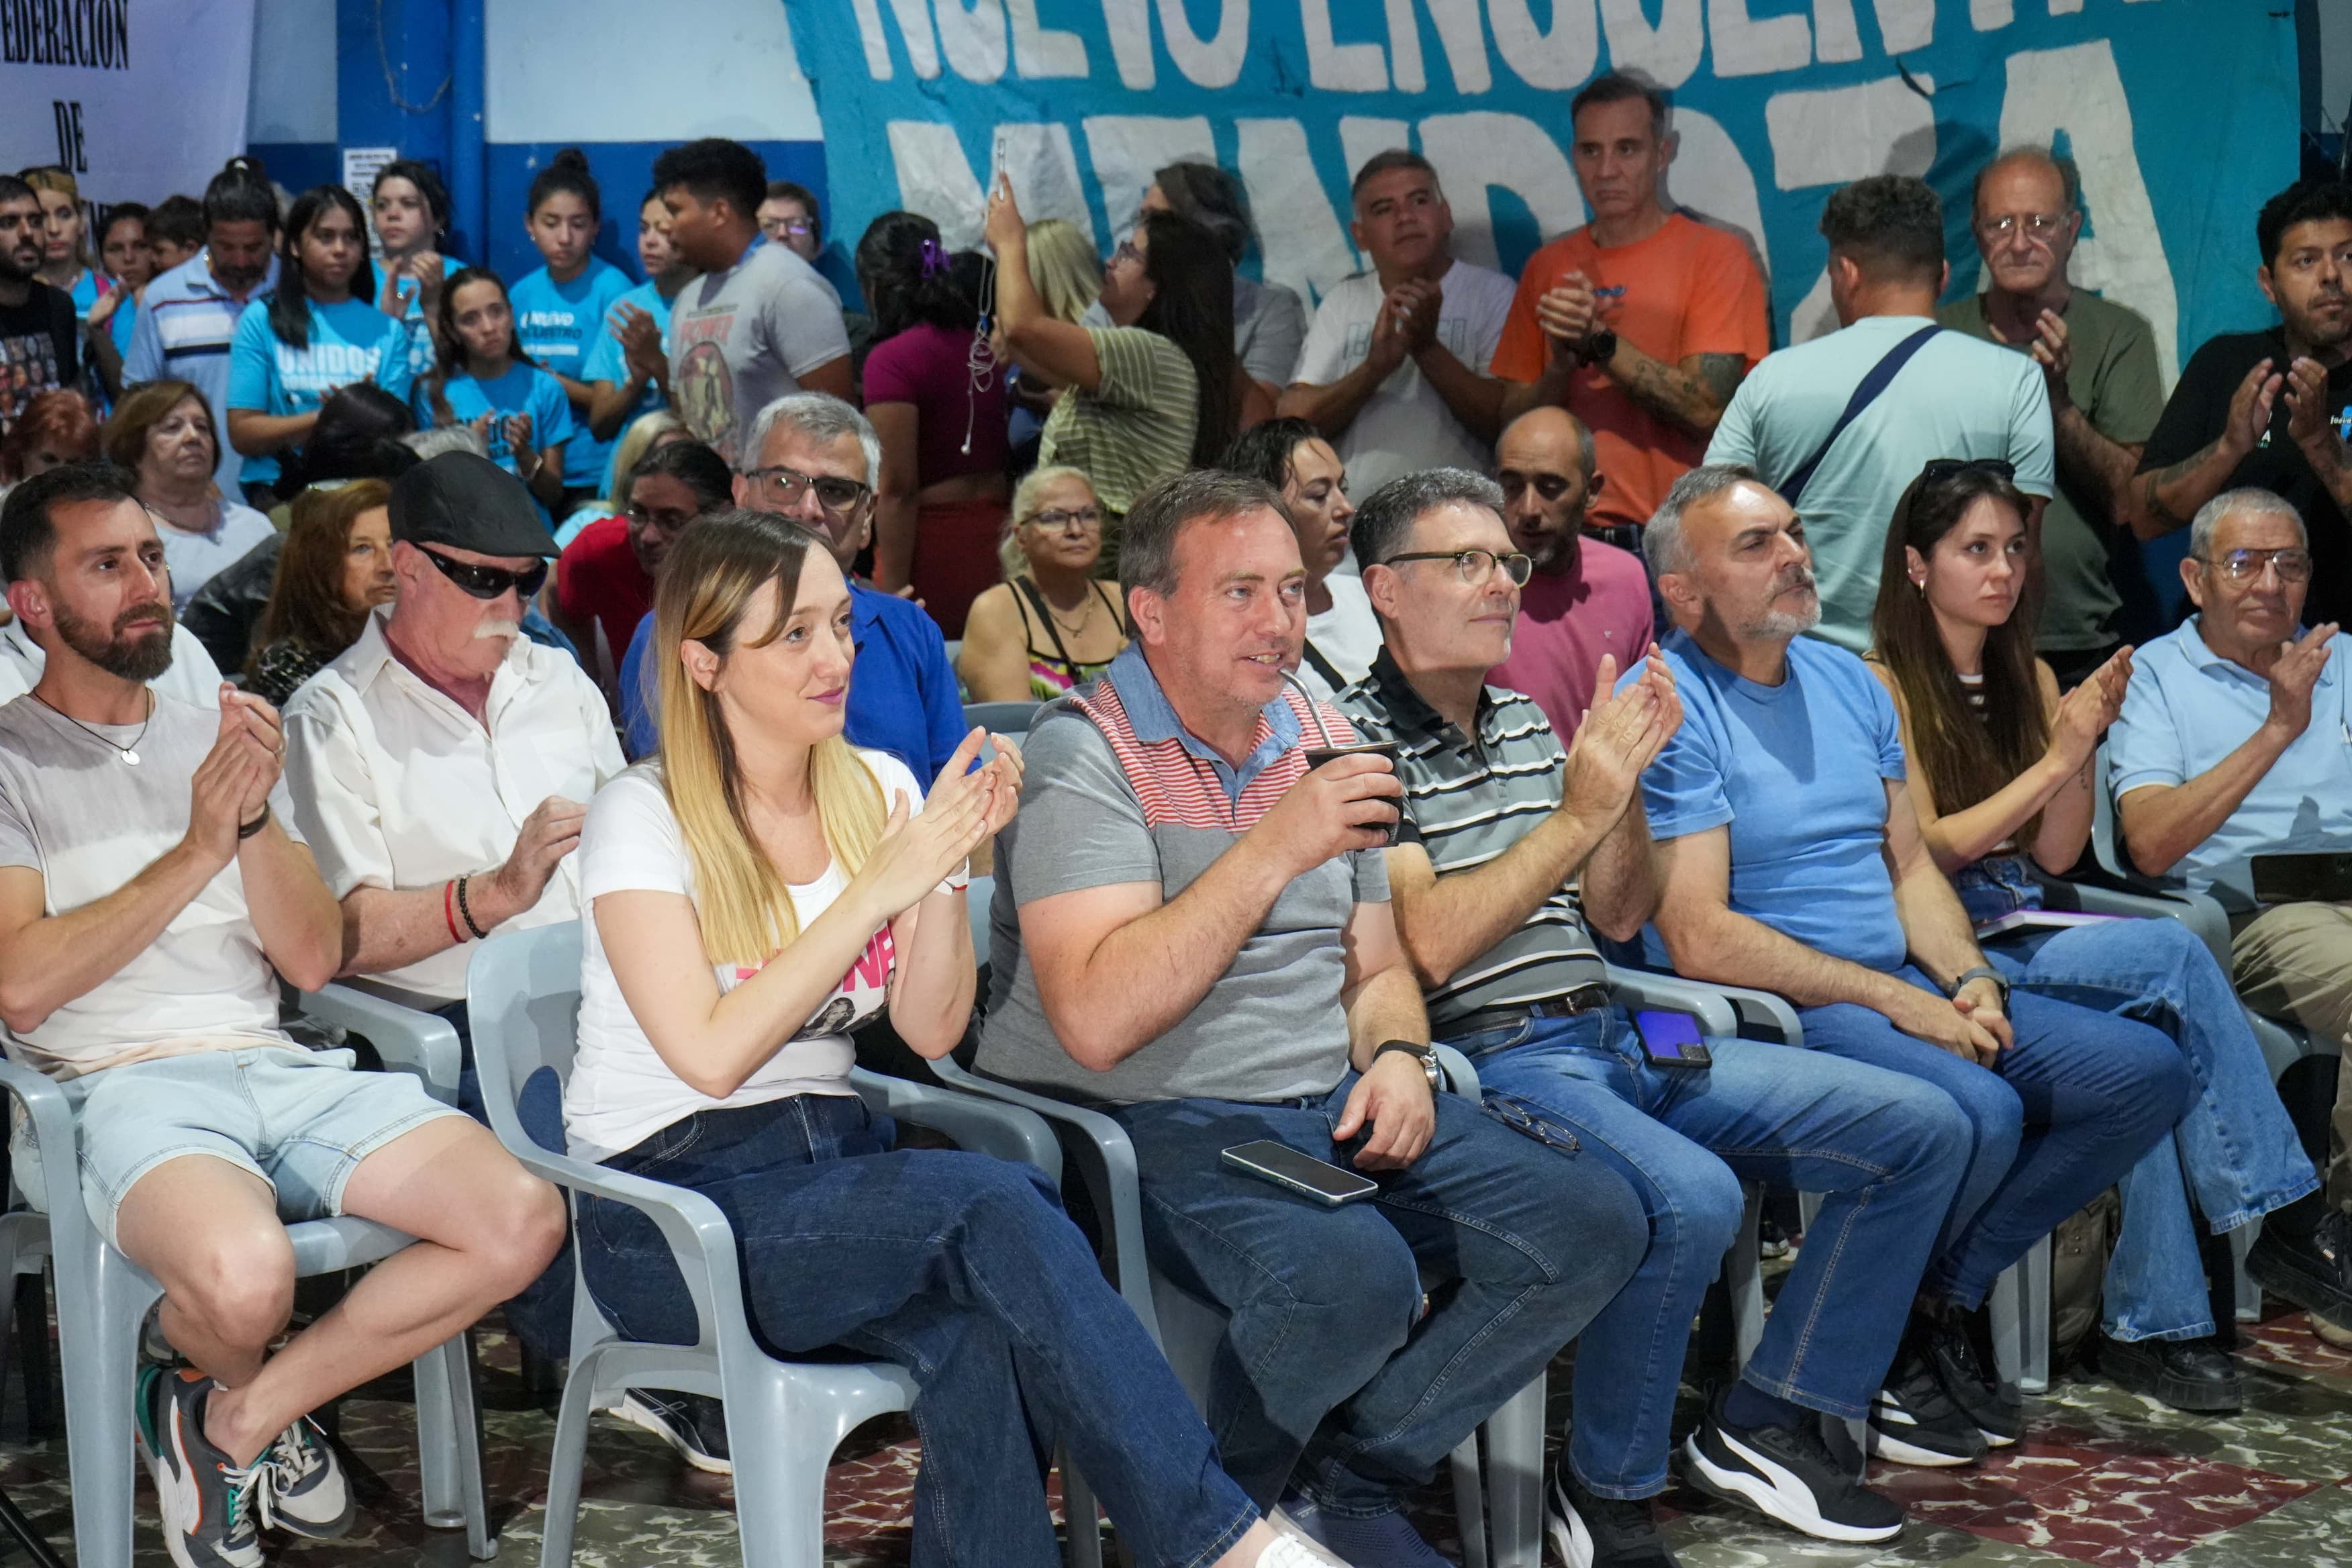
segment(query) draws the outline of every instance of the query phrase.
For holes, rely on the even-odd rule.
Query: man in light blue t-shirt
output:
[[[1937,330],[1936,305],[1948,281],[1940,203],[1924,181],[1879,174],[1832,195],[1820,222],[1831,249],[1827,276],[1842,331],[1769,355],[1742,383],[1707,447],[1708,463],[1750,465],[1786,496],[1818,453],[1818,462],[1796,497],[1820,576],[1821,621],[1815,635],[1859,653],[1867,647],[1885,540],[1896,500],[1927,462],[1938,458],[2007,460],[2019,489],[2036,502],[2031,528],[2054,487],[2053,424],[2043,376],[2032,358],[1958,332]],[[1822,450],[1865,378],[1916,336],[1922,339],[1878,395]]]
[[[2109,777],[2131,861],[2147,875],[2180,874],[2193,889],[2212,894],[2232,915],[2232,981],[2247,1006],[2297,1022],[2322,1040],[2352,1048],[2352,900],[2306,899],[2265,904],[2255,898],[2251,861],[2260,853],[2352,851],[2352,643],[2332,624],[2300,629],[2315,571],[2305,523],[2291,504],[2270,491],[2242,489],[2215,496],[2194,517],[2180,575],[2200,614],[2140,650],[2122,712],[2108,740]],[[2310,1305],[2309,1288],[2352,1293],[2352,1072],[2339,1076],[2325,1193],[2271,1212],[2247,1260],[2249,1273],[2276,1294]]]
[[[1659,858],[1660,906],[1644,940],[1647,956],[1693,979],[1771,989],[1799,1006],[1804,1046],[1916,1075],[1950,1093],[1974,1127],[1974,1149],[1922,1281],[1911,1331],[1871,1419],[1895,1434],[1935,1385],[1997,1447],[2019,1436],[2015,1398],[1988,1384],[1969,1323],[1997,1277],[2061,1221],[2123,1176],[2184,1111],[2193,1082],[2174,1043],[2156,1027],[2035,994],[2033,970],[1980,950],[1958,899],[1930,857],[1908,792],[1898,717],[1885,690],[1855,654],[1805,636],[1822,615],[1806,529],[1788,504],[1747,468],[1709,464],[1684,475],[1643,531],[1643,548],[1675,628],[1661,647],[1685,704],[1685,722],[1643,776],[1643,797]]]

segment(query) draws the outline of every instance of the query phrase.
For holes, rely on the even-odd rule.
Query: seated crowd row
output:
[[[1904,1517],[1832,1454],[1822,1417],[1867,1419],[1874,1453],[1906,1464],[1964,1465],[2021,1436],[2020,1402],[1987,1371],[1982,1306],[1995,1277],[2102,1189],[2125,1193],[2101,1353],[2111,1377],[2194,1409],[2234,1405],[2240,1379],[2213,1321],[2196,1236],[2265,1221],[2249,1267],[2279,1295],[2352,1324],[2346,1215],[2299,1145],[2221,968],[2174,921],[2010,921],[2084,846],[2104,729],[2134,852],[2227,889],[2339,755],[2344,682],[2328,629],[2293,637],[2311,565],[2300,519],[2273,495],[2229,492],[2194,520],[2191,624],[2062,695],[2024,639],[2028,503],[2000,463],[1930,464],[1892,516],[1870,661],[1808,636],[1820,604],[1804,524],[1750,469],[1705,465],[1679,479],[1643,537],[1675,629],[1620,668],[1604,653],[1572,740],[1487,673],[1507,657],[1536,552],[1592,548],[1574,532],[1516,526],[1494,481],[1459,469],[1401,476],[1342,521],[1383,640],[1334,705],[1297,684],[1308,621],[1302,512],[1255,474],[1207,469],[1150,489],[1127,514],[1118,584],[1136,640],[982,766],[976,730],[924,775],[873,737],[853,563],[871,520],[875,432],[846,404],[803,392],[761,411],[750,461],[801,478],[788,503],[752,481],[669,540],[648,639],[655,746],[628,767],[594,682],[520,626],[555,544],[524,486],[474,453],[446,453],[365,489],[396,590],[284,711],[225,684],[199,702],[176,689],[166,550],[121,469],[70,464],[23,483],[0,506],[0,574],[38,672],[0,722],[0,1014],[16,1054],[63,1080],[80,1110],[84,1200],[103,1234],[166,1285],[163,1331],[193,1370],[142,1384],[174,1551],[201,1563],[257,1562],[252,1489],[298,1534],[347,1525],[349,1491],[306,1413],[505,1302],[518,1331],[563,1352],[564,1205],[460,1110],[282,1035],[275,984],[363,974],[464,1027],[467,948],[494,931],[579,919],[587,953],[563,1136],[572,1153],[709,1194],[735,1227],[755,1331],[779,1354],[844,1345],[914,1367],[927,1440],[920,1505],[998,1543],[997,1561],[1054,1560],[1038,1459],[1059,1441],[1145,1562],[1433,1563],[1400,1498],[1572,1340],[1579,1417],[1549,1495],[1570,1563],[1671,1563],[1654,1524],[1687,1328],[1757,1181],[1823,1199],[1756,1350],[1682,1448],[1692,1482],[1824,1540],[1887,1540]],[[1046,1186],[986,1156],[893,1149],[846,1081],[863,1025],[935,1059],[963,1043],[977,1001],[967,863],[993,840],[982,1073],[1108,1108],[1135,1143],[1155,1262],[1231,1313],[1205,1415],[1197,1415]],[[1646,1046],[1606,982],[1604,943],[1696,980],[1772,988],[1799,1007],[1802,1044],[1708,1038],[1701,1059]],[[690,1340],[693,1311],[661,1235],[634,1209],[579,1202],[579,1268],[603,1312],[633,1338]],[[291,1297],[280,1221],[331,1212],[379,1218],[420,1237],[275,1354]],[[1327,1209],[1251,1180],[1219,1152],[1264,1138],[1372,1177],[1372,1201]],[[2287,950],[2336,911],[2283,908],[2244,928],[2238,976],[2258,1005],[2310,1008]],[[724,1412],[702,1398],[635,1392],[627,1408],[705,1463],[725,1462]],[[1433,1039],[1477,1065],[1485,1103],[1443,1092]],[[1310,732],[1392,743],[1308,767]]]

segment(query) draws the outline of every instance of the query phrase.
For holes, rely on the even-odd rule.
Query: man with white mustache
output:
[[[287,703],[288,774],[298,815],[343,913],[343,974],[370,977],[398,1000],[452,1016],[463,1037],[467,947],[497,929],[557,923],[580,915],[575,873],[565,867],[593,791],[625,767],[601,693],[573,658],[520,636],[520,621],[557,550],[522,484],[481,456],[453,451],[417,466],[394,483],[389,505],[397,597],[373,613],[355,644],[299,689]],[[468,1066],[465,1108],[479,1114]]]

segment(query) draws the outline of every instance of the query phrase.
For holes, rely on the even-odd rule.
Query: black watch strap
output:
[[[2011,991],[2011,981],[1999,970],[1990,965],[1978,965],[1966,970],[1954,980],[1950,993],[1954,996],[1974,980],[1988,979],[1995,984],[2000,994],[2002,1007],[2006,1008]]]
[[[1404,1052],[1412,1054],[1425,1063],[1434,1059],[1434,1049],[1433,1046],[1400,1039],[1390,1039],[1376,1047],[1373,1059],[1376,1063],[1381,1057],[1393,1052]]]
[[[1605,366],[1615,355],[1620,337],[1613,330],[1603,328],[1590,334],[1585,340],[1580,355],[1585,364],[1595,368]]]

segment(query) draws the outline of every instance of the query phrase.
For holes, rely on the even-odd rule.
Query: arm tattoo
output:
[[[1618,378],[1624,390],[1647,410],[1701,436],[1712,431],[1745,374],[1745,360],[1738,354],[1700,354],[1695,373],[1637,353]]]
[[[1705,353],[1697,356],[1696,380],[1720,406],[1727,407],[1746,374],[1745,356],[1736,353]]]
[[[2142,477],[2143,491],[2150,513],[2166,523],[2168,528],[2178,528],[2189,521],[2167,504],[2161,496],[2164,489],[2189,478],[2212,459],[2220,452],[2221,443],[2219,437],[2188,458]]]

